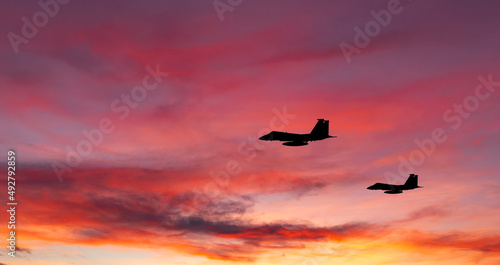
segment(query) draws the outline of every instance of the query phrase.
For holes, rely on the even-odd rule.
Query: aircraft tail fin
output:
[[[412,174],[411,174],[410,175],[404,185],[404,186],[409,187],[418,187],[418,175]]]
[[[318,119],[318,121],[314,127],[310,134],[313,135],[321,135],[328,136],[329,132],[329,123],[328,119],[326,122],[324,119]]]

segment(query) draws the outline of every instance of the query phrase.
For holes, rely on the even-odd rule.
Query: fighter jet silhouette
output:
[[[404,185],[397,185],[382,183],[377,183],[371,186],[367,187],[367,189],[374,190],[387,190],[383,193],[390,194],[398,194],[403,192],[403,190],[409,190],[417,188],[423,188],[422,186],[418,186],[418,175],[410,174],[410,175]]]
[[[309,141],[315,141],[322,140],[328,138],[334,138],[338,136],[329,136],[329,121],[322,119],[318,119],[318,121],[311,132],[308,134],[301,134],[289,133],[285,132],[273,131],[259,138],[260,140],[269,141],[287,141],[282,145],[289,146],[300,146],[307,145]]]

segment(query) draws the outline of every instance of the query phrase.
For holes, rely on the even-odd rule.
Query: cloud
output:
[[[500,235],[485,235],[461,232],[453,232],[441,234],[429,233],[423,233],[415,231],[413,235],[414,239],[409,243],[419,246],[449,248],[463,249],[480,251],[485,254],[489,252],[499,255],[500,251]]]
[[[16,247],[16,251],[22,252],[23,253],[32,254],[32,250],[28,248],[22,248],[18,246]]]
[[[427,206],[416,210],[410,213],[407,218],[400,220],[400,222],[413,222],[424,219],[428,218],[432,220],[433,220],[446,217],[451,215],[452,211],[451,212],[451,207],[449,203],[441,203],[443,204]]]

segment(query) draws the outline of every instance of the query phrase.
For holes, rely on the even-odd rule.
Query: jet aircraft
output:
[[[285,141],[282,145],[289,146],[300,146],[307,145],[309,141],[315,141],[322,140],[328,138],[334,138],[338,136],[329,136],[329,121],[322,119],[318,119],[318,121],[311,132],[308,134],[298,134],[285,132],[273,131],[259,138],[260,140],[269,141]]]
[[[367,189],[374,190],[387,190],[383,193],[390,194],[398,194],[403,192],[403,190],[409,190],[417,188],[424,188],[420,186],[418,186],[418,175],[410,174],[410,175],[404,185],[398,185],[382,183],[377,183],[371,186],[367,187]]]

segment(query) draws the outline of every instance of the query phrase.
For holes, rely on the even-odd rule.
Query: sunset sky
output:
[[[16,151],[17,249],[15,259],[8,256],[7,174],[0,184],[2,250],[0,254],[0,265],[91,264],[254,265],[384,264],[399,265],[500,264],[500,18],[498,1],[441,1],[421,0],[307,1],[221,0],[211,1],[136,0],[84,1],[43,0],[39,1],[8,1],[2,8],[0,54],[0,153],[6,162],[8,150]],[[330,121],[330,134],[336,137],[294,148],[256,139],[274,130],[309,134],[319,117]],[[403,184],[409,173],[418,174],[422,188],[393,195],[365,189],[376,182]]]

